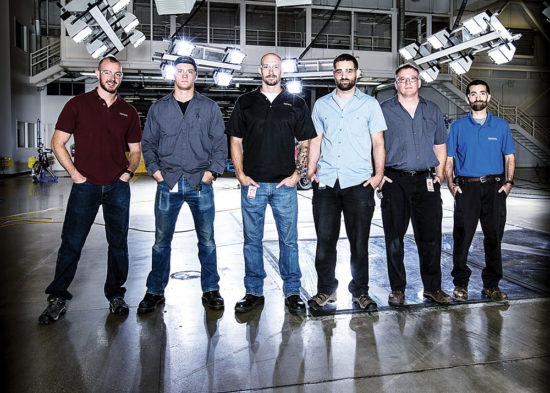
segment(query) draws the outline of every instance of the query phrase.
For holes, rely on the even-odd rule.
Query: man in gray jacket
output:
[[[149,110],[142,140],[142,149],[147,171],[157,182],[157,189],[155,201],[155,242],[152,249],[152,269],[147,278],[147,291],[138,308],[138,314],[152,311],[165,300],[164,291],[169,279],[170,267],[171,244],[179,212],[184,202],[188,204],[192,214],[198,239],[198,255],[201,265],[201,283],[203,304],[213,309],[222,309],[225,303],[219,292],[216,249],[214,238],[214,221],[215,209],[212,183],[218,175],[223,174],[227,156],[227,144],[221,111],[215,102],[195,91],[194,84],[197,77],[197,65],[191,57],[181,56],[175,62],[175,74],[174,91],[153,104]]]

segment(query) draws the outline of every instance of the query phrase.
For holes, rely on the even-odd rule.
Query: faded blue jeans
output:
[[[152,249],[152,269],[147,278],[147,293],[158,295],[164,295],[164,291],[169,279],[170,269],[171,245],[178,216],[184,202],[187,202],[192,214],[198,241],[198,256],[201,266],[201,287],[203,292],[219,290],[219,276],[217,270],[217,260],[216,247],[214,239],[214,221],[215,211],[213,187],[211,183],[201,183],[201,190],[193,190],[186,179],[182,177],[176,186],[178,192],[170,192],[169,186],[163,181],[157,184],[157,189],[155,203],[155,242]]]
[[[243,222],[244,240],[245,275],[244,282],[246,293],[258,296],[263,296],[263,281],[266,276],[264,268],[262,239],[264,232],[265,209],[268,203],[271,207],[279,236],[279,265],[280,275],[283,281],[283,292],[285,297],[299,293],[301,274],[298,258],[297,229],[298,204],[296,187],[282,186],[276,189],[277,183],[257,183],[261,186],[257,189],[255,199],[247,197],[249,186],[241,186],[241,203]]]

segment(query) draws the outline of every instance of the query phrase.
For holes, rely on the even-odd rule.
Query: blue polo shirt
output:
[[[474,177],[478,177],[490,175],[495,175],[504,173],[503,155],[507,155],[515,153],[515,149],[509,125],[506,121],[489,113],[485,124],[481,125],[474,120],[470,112],[466,117],[457,120],[451,125],[449,136],[447,142],[447,150],[449,158],[454,156],[455,164],[454,172],[456,176]]]
[[[332,187],[339,179],[339,184],[342,189],[360,184],[372,176],[373,169],[371,160],[372,154],[372,148],[371,135],[386,130],[386,124],[378,101],[372,97],[356,89],[354,94],[347,102],[343,111],[336,101],[336,89],[317,100],[313,109],[312,117],[317,134],[323,134],[321,146],[321,156],[317,164],[317,176],[320,182]]]

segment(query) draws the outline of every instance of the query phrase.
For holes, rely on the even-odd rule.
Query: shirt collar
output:
[[[364,93],[356,87],[355,91],[353,95],[354,97],[361,98],[361,96],[365,94],[366,93]],[[337,93],[337,89],[336,88],[330,93],[333,98],[335,98]]]
[[[92,90],[92,94],[100,101],[106,101],[99,95],[98,90],[98,89],[96,86],[96,88]],[[116,94],[116,98],[112,105],[111,106],[117,103],[122,99],[118,93]]]
[[[485,125],[489,125],[493,116],[491,114],[489,110],[487,110],[487,118],[483,126]],[[473,118],[472,114],[472,110],[468,113],[468,117],[472,124],[479,125],[481,125]]]

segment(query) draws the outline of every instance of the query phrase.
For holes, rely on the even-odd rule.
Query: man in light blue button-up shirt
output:
[[[368,244],[371,221],[374,209],[374,191],[383,178],[385,155],[383,131],[387,128],[379,103],[372,97],[365,94],[356,88],[356,80],[360,75],[357,60],[349,54],[343,54],[334,59],[334,76],[337,87],[333,92],[319,99],[315,104],[312,116],[318,136],[311,140],[308,167],[308,175],[313,184],[313,212],[317,238],[317,244],[315,264],[318,277],[317,294],[310,299],[309,306],[314,309],[318,309],[335,300],[338,281],[335,276],[336,256],[336,249],[340,228],[340,218],[343,211],[348,238],[350,243],[352,280],[347,287],[352,294],[352,302],[367,310],[376,310],[377,304],[368,296]]]

